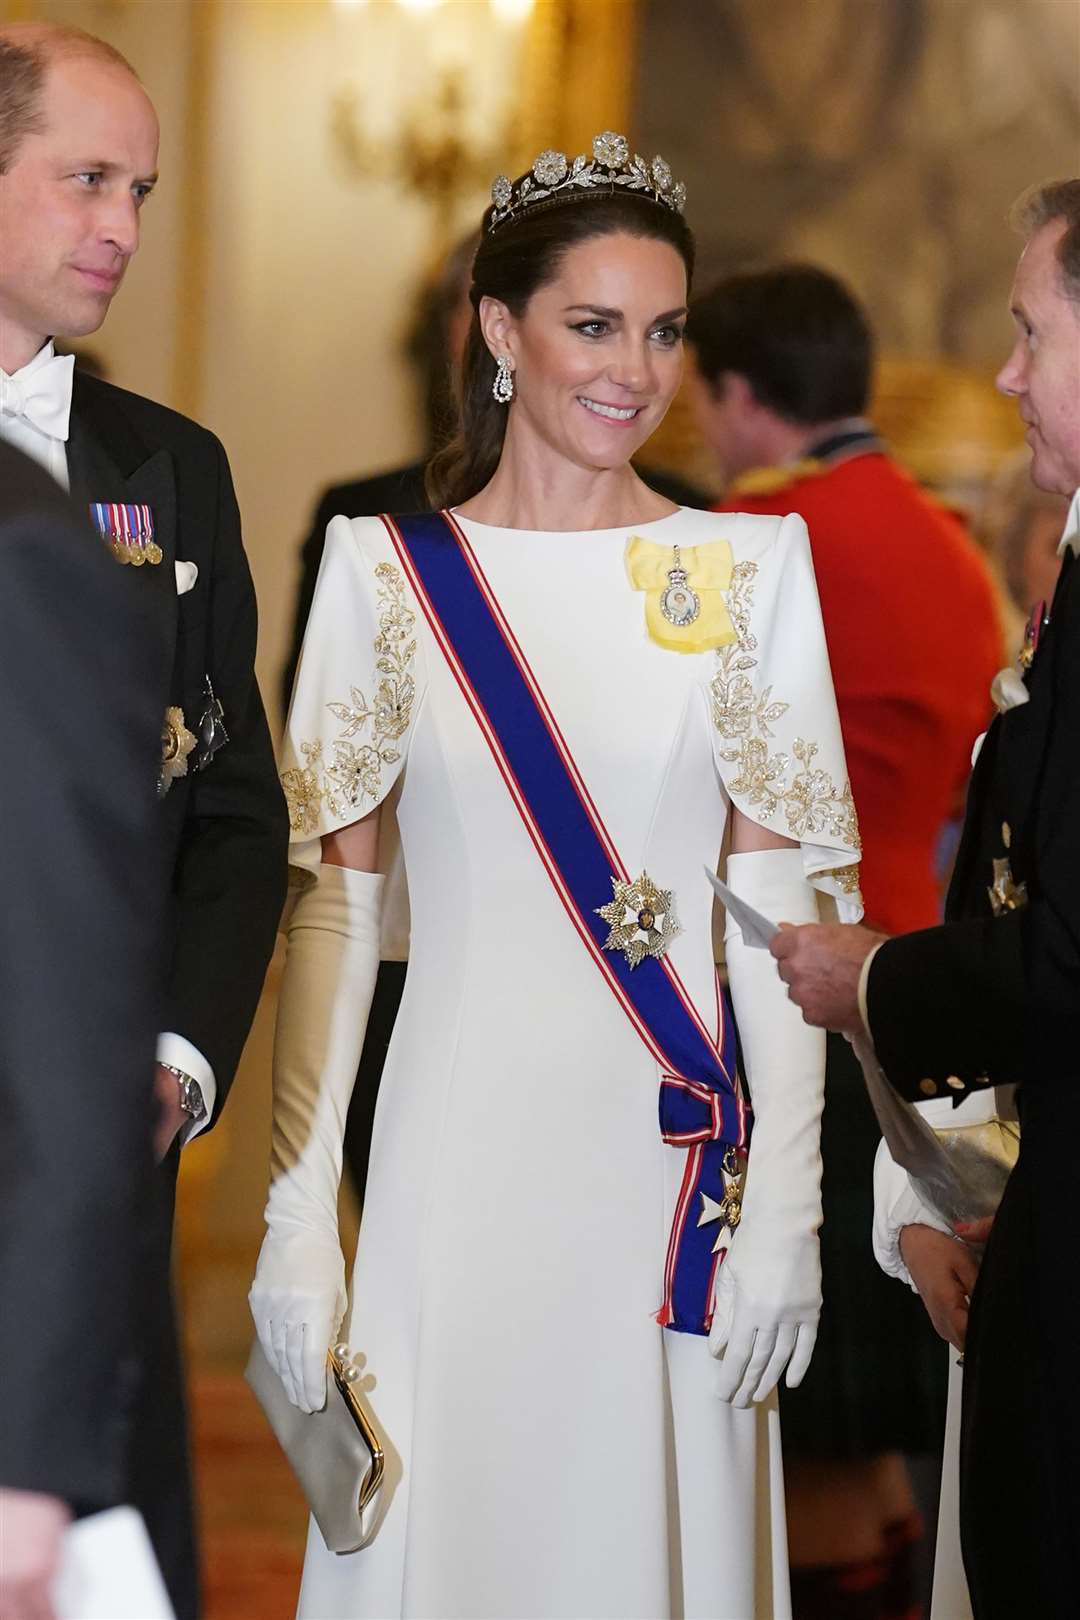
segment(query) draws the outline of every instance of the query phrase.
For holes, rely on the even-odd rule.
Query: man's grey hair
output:
[[[1062,219],[1067,227],[1057,249],[1064,294],[1073,302],[1080,306],[1080,178],[1068,178],[1042,183],[1031,187],[1019,197],[1010,212],[1010,222],[1019,233],[1028,239],[1045,226]]]

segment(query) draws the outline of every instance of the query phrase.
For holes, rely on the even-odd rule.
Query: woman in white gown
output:
[[[316,1620],[386,1617],[711,1617],[763,1620],[790,1614],[774,1384],[802,1376],[816,1333],[823,1042],[789,1004],[767,951],[749,948],[729,918],[726,949],[746,1076],[723,1089],[735,1065],[713,963],[711,871],[727,846],[726,878],[742,897],[776,919],[814,919],[820,897],[856,918],[858,843],[804,523],[679,509],[641,484],[629,464],[678,390],[693,244],[668,166],[637,159],[609,133],[573,165],[548,152],[518,184],[497,180],[473,274],[474,321],[463,373],[463,436],[432,469],[450,519],[333,521],[294,694],[283,761],[297,883],[275,1050],[273,1177],[252,1306],[261,1341],[298,1407],[322,1405],[326,1346],[340,1336],[363,1361],[370,1404],[392,1459],[389,1503],[369,1546],[334,1556],[312,1522],[298,1613]],[[379,1096],[367,1194],[348,1310],[336,1220],[341,1134],[378,958],[380,829],[385,853],[392,816],[404,851],[412,929],[408,981]],[[575,801],[609,859],[601,892],[575,896],[557,851],[567,828],[525,781],[504,675],[469,666],[489,627],[536,701]],[[695,1088],[633,999],[676,988],[678,1013],[708,1047],[720,1079]],[[476,644],[449,623],[475,580],[486,618]],[[439,608],[436,574],[448,551],[465,572]],[[748,1083],[756,1119],[738,1215]],[[672,1099],[699,1111],[682,1134]]]

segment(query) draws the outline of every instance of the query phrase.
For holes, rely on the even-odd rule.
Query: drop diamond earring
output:
[[[509,404],[514,396],[515,388],[511,363],[508,356],[504,355],[497,358],[497,368],[495,377],[493,381],[492,392],[494,399],[501,404]]]

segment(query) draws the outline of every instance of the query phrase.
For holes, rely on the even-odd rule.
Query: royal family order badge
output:
[[[700,596],[689,586],[687,570],[682,566],[679,547],[675,545],[673,567],[667,572],[668,584],[660,597],[660,610],[667,621],[678,627],[691,624],[698,618],[701,607]]]

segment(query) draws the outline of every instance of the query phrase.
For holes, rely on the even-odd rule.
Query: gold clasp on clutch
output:
[[[358,1510],[361,1515],[374,1498],[382,1483],[385,1466],[385,1456],[378,1437],[367,1416],[354,1387],[360,1376],[360,1369],[347,1362],[348,1345],[340,1344],[327,1351],[327,1365],[336,1385],[370,1455],[371,1466],[360,1488]]]

